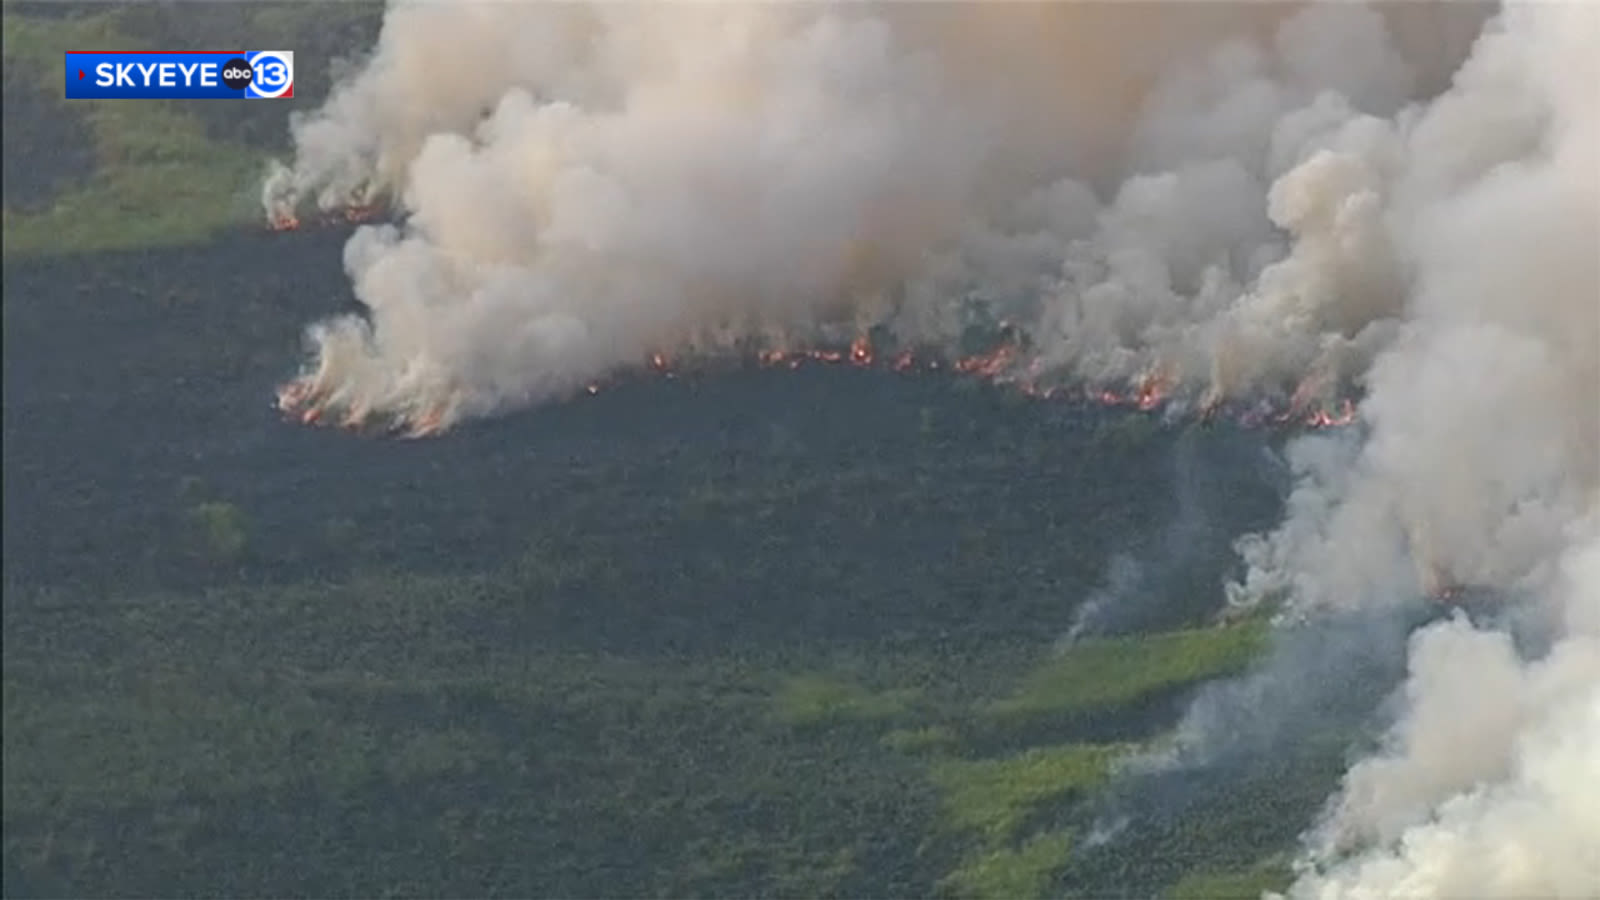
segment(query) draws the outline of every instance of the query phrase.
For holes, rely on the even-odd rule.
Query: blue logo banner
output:
[[[65,95],[67,99],[281,99],[294,97],[293,51],[65,51]]]

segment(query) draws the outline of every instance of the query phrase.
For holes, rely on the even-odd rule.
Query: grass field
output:
[[[1134,746],[1070,741],[986,755],[955,737],[991,704],[984,687],[1033,682],[1078,656],[1091,661],[1122,642],[1090,643],[999,679],[986,660],[918,690],[919,672],[954,660],[922,648],[747,650],[677,659],[551,651],[488,651],[464,632],[463,621],[504,601],[505,586],[477,579],[367,579],[341,584],[92,599],[54,590],[5,601],[5,763],[7,880],[34,893],[102,893],[114,884],[140,892],[271,892],[301,876],[334,892],[365,877],[403,894],[467,887],[420,864],[379,873],[390,852],[503,861],[547,848],[504,883],[512,892],[851,893],[864,890],[992,897],[1050,893],[1079,829],[1070,812],[1105,781],[1110,763]],[[605,820],[661,834],[660,853],[600,873],[567,871],[611,840],[597,834],[590,850],[567,831],[602,828]],[[241,803],[283,823],[253,837],[239,833]],[[321,837],[280,831],[325,821],[309,801],[341,812]],[[297,847],[293,871],[261,855],[274,840]],[[1115,691],[1116,670],[1086,670],[1085,690]],[[1195,664],[1175,679],[1189,685],[1223,670]],[[939,740],[884,741],[889,734],[931,733]],[[408,809],[408,825],[385,824],[394,807]],[[905,679],[869,688],[862,679]]]
[[[261,45],[298,47],[297,98],[281,106],[309,110],[327,91],[329,56],[321,47],[329,37],[373,27],[374,4],[251,3],[247,4],[192,4],[162,8],[155,5],[61,4],[52,15],[29,14],[27,4],[7,4],[3,21],[6,68],[17,75],[7,92],[40,94],[62,114],[82,121],[94,165],[91,171],[64,183],[45,208],[23,211],[8,203],[4,211],[5,254],[10,257],[79,253],[199,243],[225,229],[252,226],[262,220],[259,184],[269,158],[283,152],[287,129],[287,109],[238,111],[240,105],[208,101],[63,101],[62,52],[71,49],[186,49],[212,36],[230,46],[245,36]],[[47,138],[27,128],[8,129],[6,152],[43,159],[61,150],[29,144]]]

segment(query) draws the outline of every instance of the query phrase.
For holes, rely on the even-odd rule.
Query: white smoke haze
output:
[[[397,208],[400,224],[362,228],[347,246],[346,265],[366,314],[314,325],[309,366],[285,403],[351,419],[375,416],[424,431],[565,395],[654,353],[712,352],[751,339],[786,345],[883,325],[904,343],[955,343],[976,300],[1025,331],[1033,373],[1064,382],[1162,382],[1181,403],[1286,398],[1317,404],[1359,387],[1361,426],[1291,445],[1296,482],[1278,529],[1239,542],[1246,573],[1228,592],[1235,608],[1271,604],[1287,623],[1337,616],[1393,622],[1421,596],[1472,587],[1501,598],[1502,616],[1434,622],[1411,636],[1391,729],[1376,755],[1355,764],[1307,839],[1295,897],[1593,896],[1600,877],[1600,287],[1600,3],[1518,3],[1498,12],[1459,3],[1340,4],[582,5],[399,3],[390,10],[375,54],[320,110],[295,122],[296,157],[264,189],[270,215],[381,199]],[[1311,668],[1283,651],[1235,693],[1263,720],[1295,702]],[[1216,741],[1230,701],[1215,693],[1192,710],[1179,743]]]

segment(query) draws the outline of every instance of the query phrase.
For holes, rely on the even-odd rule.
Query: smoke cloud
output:
[[[1584,896],[1600,885],[1600,745],[1596,741],[1600,693],[1600,238],[1600,6],[1585,3],[1512,6],[1484,32],[1450,90],[1394,128],[1402,150],[1387,212],[1391,242],[1411,273],[1401,332],[1371,365],[1361,415],[1369,430],[1358,446],[1308,438],[1294,452],[1302,476],[1282,528],[1243,547],[1254,567],[1234,599],[1284,592],[1291,615],[1308,617],[1334,609],[1392,606],[1421,592],[1450,596],[1468,587],[1496,589],[1506,605],[1482,627],[1458,616],[1414,633],[1394,724],[1379,755],[1354,765],[1309,844],[1294,896]]]
[[[1415,24],[1473,18],[1472,11],[1238,4],[783,4],[397,4],[390,10],[373,56],[316,112],[294,122],[295,160],[269,177],[264,198],[272,216],[386,200],[398,208],[403,225],[363,228],[350,242],[345,261],[366,314],[313,326],[311,364],[286,401],[357,419],[374,416],[426,430],[563,395],[656,353],[711,352],[742,340],[789,347],[884,325],[900,343],[939,346],[957,340],[976,306],[1026,331],[1035,373],[1063,380],[1160,381],[1181,396],[1208,402],[1306,388],[1330,397],[1390,335],[1402,297],[1402,270],[1384,238],[1378,198],[1399,148],[1385,121],[1449,64],[1461,44]]]
[[[1580,896],[1600,878],[1600,435],[1600,4],[1573,2],[1486,7],[1466,4],[960,4],[872,5],[394,4],[373,55],[317,111],[294,122],[295,160],[270,174],[264,197],[270,216],[383,201],[400,223],[359,229],[345,262],[364,313],[311,327],[311,359],[283,402],[354,420],[375,416],[421,432],[561,396],[654,354],[711,353],[752,342],[788,347],[878,328],[909,345],[953,344],[979,309],[1024,333],[1029,378],[1098,384],[1159,382],[1176,402],[1328,402],[1357,387],[1360,427],[1297,441],[1287,453],[1296,478],[1279,528],[1239,542],[1246,573],[1228,592],[1241,609],[1271,603],[1288,623],[1331,617],[1370,622],[1469,587],[1503,598],[1498,616],[1437,620],[1410,635],[1390,730],[1377,754],[1354,765],[1308,838],[1294,897]],[[1197,706],[1187,726],[1222,716],[1214,699]],[[1278,652],[1267,673],[1292,669],[1295,654]]]

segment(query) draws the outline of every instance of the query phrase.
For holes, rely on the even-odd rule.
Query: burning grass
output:
[[[1285,406],[1266,399],[1248,403],[1228,402],[1212,397],[1198,404],[1178,393],[1174,382],[1161,372],[1150,373],[1123,385],[1047,383],[1038,361],[1024,365],[1025,349],[1019,335],[1002,322],[999,340],[988,351],[952,358],[936,349],[900,348],[884,351],[863,335],[842,346],[788,349],[762,348],[720,356],[653,353],[641,364],[604,381],[591,382],[579,395],[595,396],[620,383],[643,378],[677,378],[685,375],[708,376],[743,367],[793,370],[808,366],[836,366],[878,370],[907,375],[946,375],[992,383],[1039,401],[1073,402],[1146,413],[1160,412],[1168,417],[1228,418],[1248,427],[1329,428],[1351,425],[1357,418],[1353,400],[1341,397],[1331,407],[1318,405],[1319,392],[1301,384]],[[352,432],[410,438],[442,435],[461,420],[459,394],[408,408],[374,411],[361,400],[346,398],[344,390],[323,368],[303,374],[279,387],[275,404],[287,420],[306,425],[339,427]],[[381,214],[375,207],[362,207],[349,213],[355,222]],[[298,220],[291,220],[287,228],[299,227]]]

